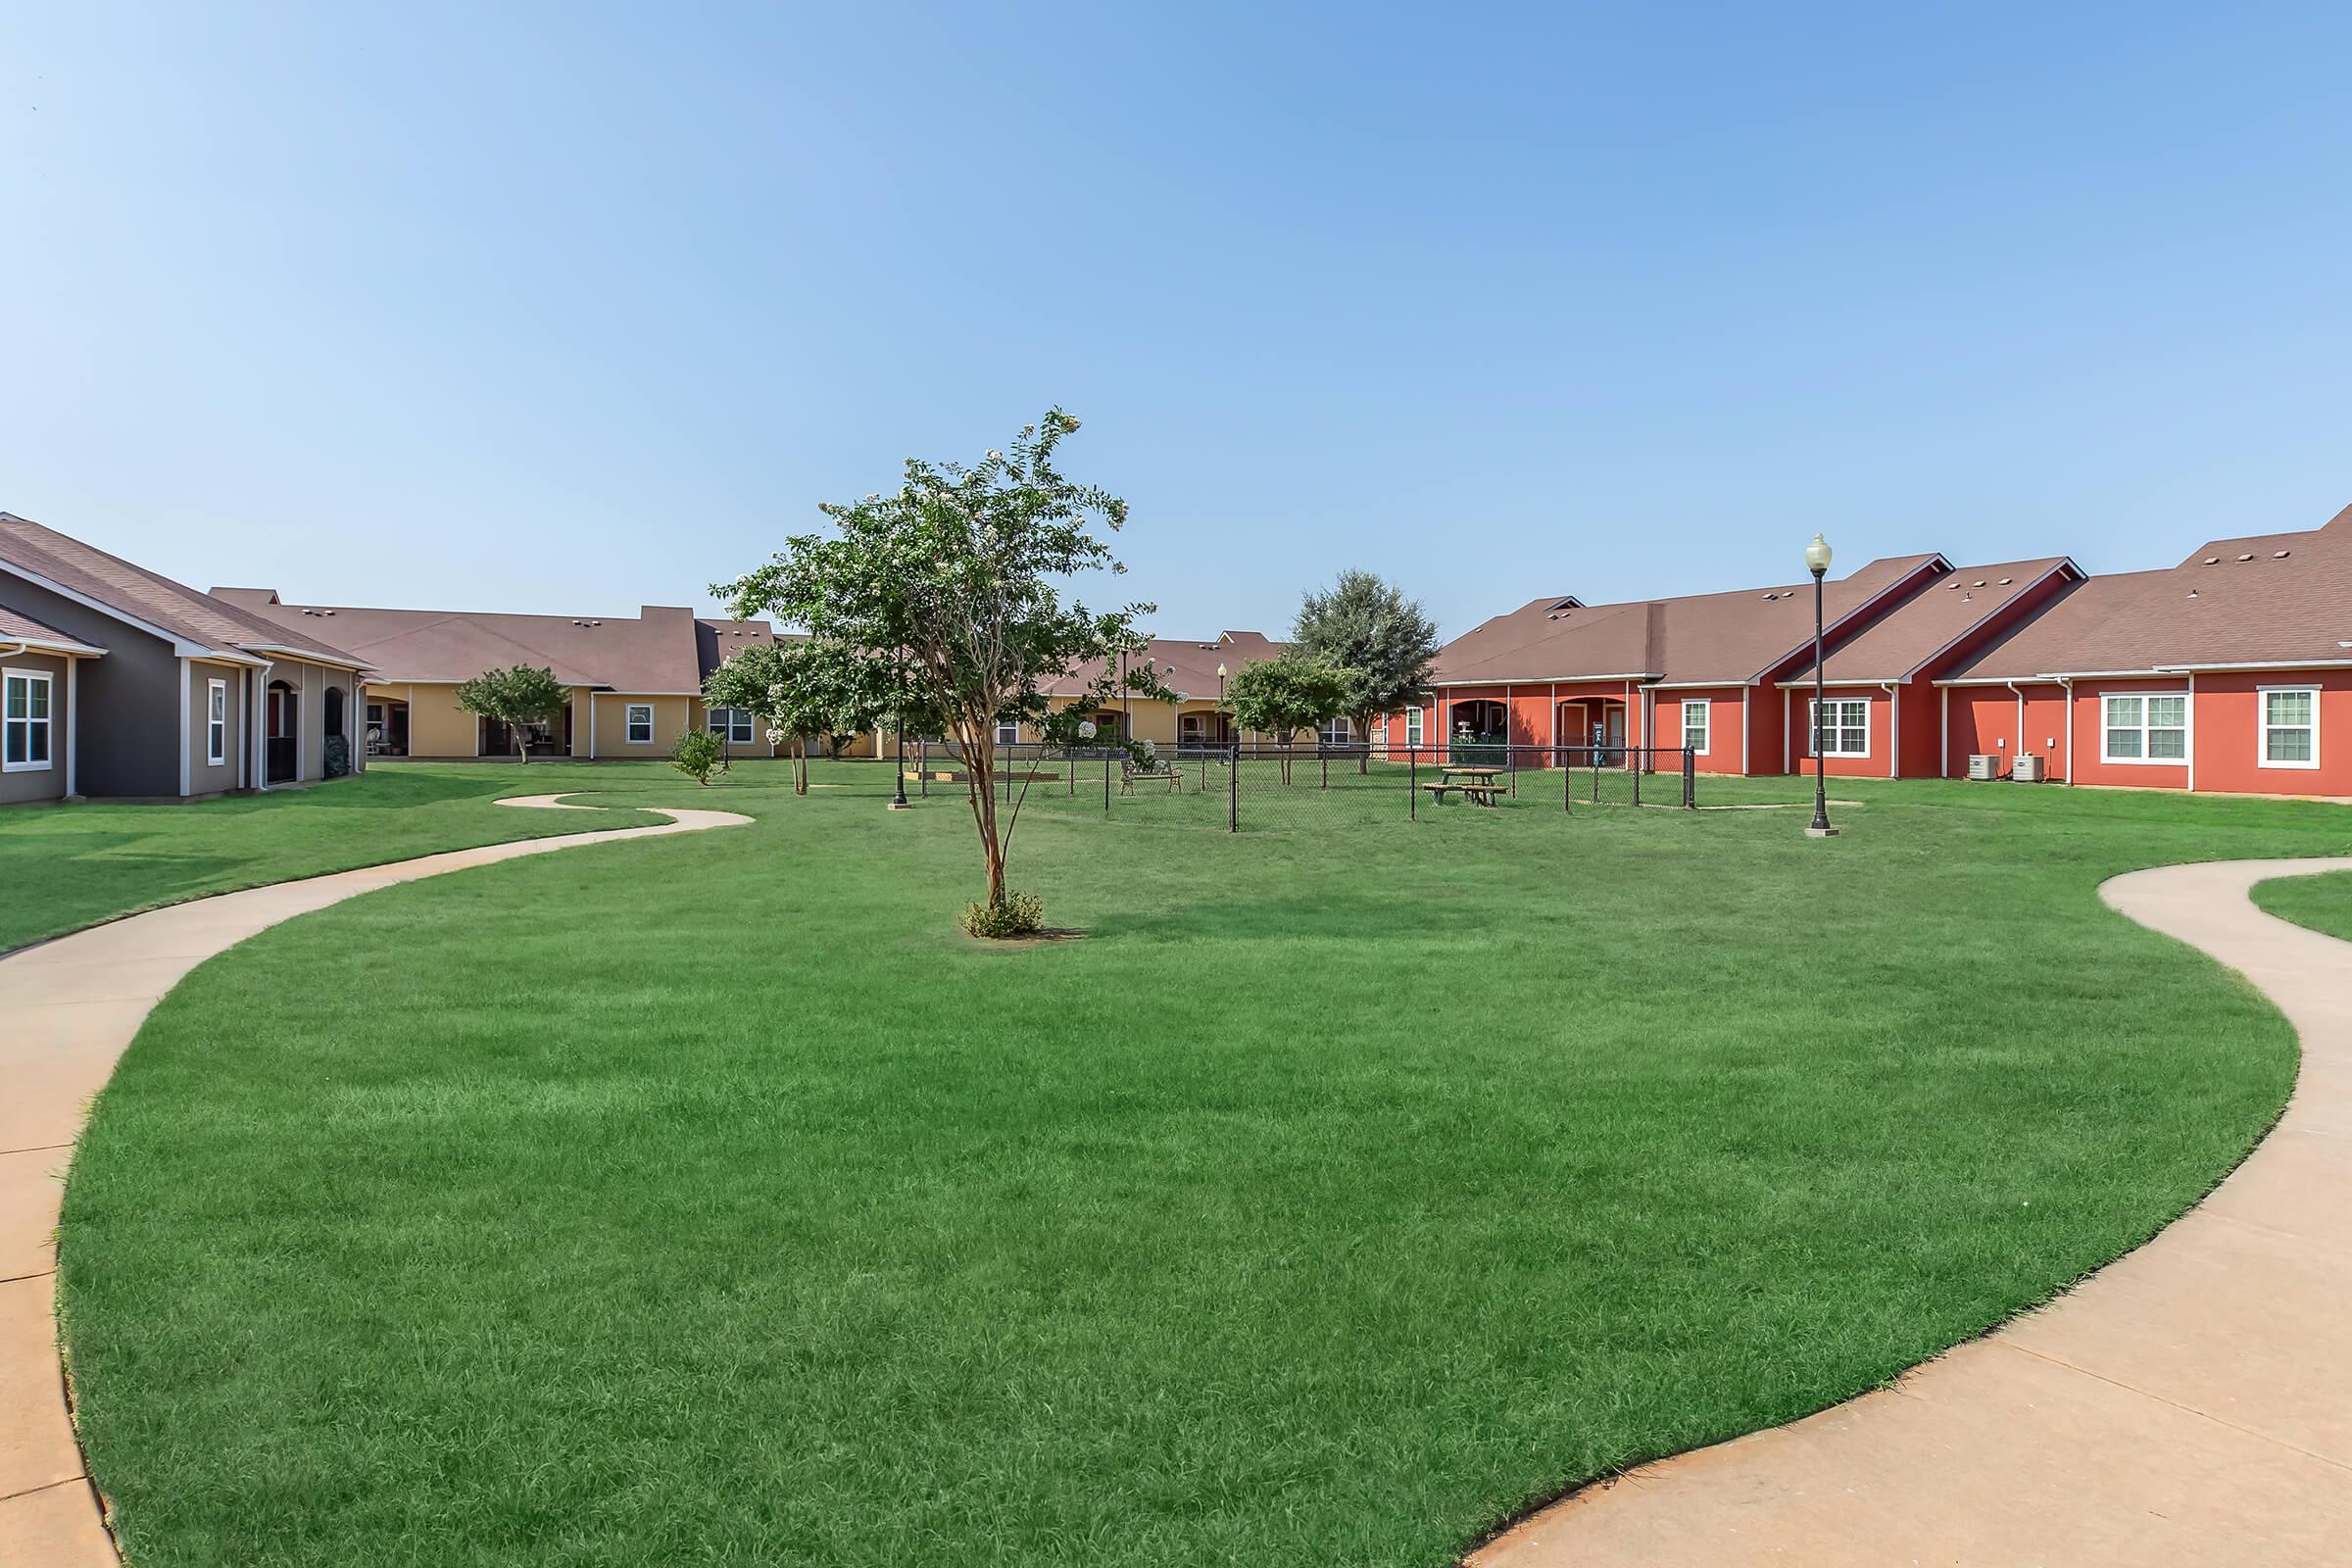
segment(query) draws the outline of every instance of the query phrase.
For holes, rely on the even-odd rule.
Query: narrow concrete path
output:
[[[751,818],[728,811],[647,808],[672,819],[668,823],[497,844],[207,898],[102,925],[0,958],[0,1568],[116,1568],[118,1560],[69,1421],[54,1316],[55,1243],[66,1168],[91,1101],[156,1003],[197,964],[271,925],[377,888],[524,857],[595,844],[750,824]],[[597,810],[542,795],[500,801],[516,808]]]
[[[2334,1565],[2352,1561],[2352,946],[2263,914],[2245,896],[2262,879],[2352,868],[2352,858],[2200,863],[2129,873],[2101,887],[2109,906],[2237,969],[2284,1012],[2302,1037],[2298,1087],[2278,1127],[2214,1194],[2154,1240],[2053,1303],[1906,1374],[1894,1385],[1804,1420],[1642,1468],[1534,1515],[1470,1558],[1475,1568],[1786,1564],[1832,1568],[1894,1565]]]

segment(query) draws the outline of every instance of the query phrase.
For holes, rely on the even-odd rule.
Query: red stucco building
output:
[[[1994,775],[2205,791],[2352,797],[2352,507],[2319,530],[2210,541],[2172,569],[2091,577],[2065,556],[1955,568],[1941,554],[1880,559],[1825,585],[1826,772],[1844,776],[1966,777],[1972,756],[1990,757]],[[1440,652],[1427,703],[1392,716],[1374,741],[1400,758],[1409,747],[1442,748],[1452,735],[1504,736],[1519,746],[1691,747],[1699,772],[1777,775],[1809,765],[1814,687],[1811,582],[1743,591],[1595,606],[1552,595],[1478,625]]]

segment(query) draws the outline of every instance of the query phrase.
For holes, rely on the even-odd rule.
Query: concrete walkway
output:
[[[2302,1069],[2286,1116],[2254,1154],[2196,1209],[2056,1302],[1908,1373],[1893,1386],[1795,1423],[1637,1470],[1536,1514],[1469,1559],[1478,1568],[1781,1564],[1835,1568],[1907,1564],[2092,1565],[2332,1565],[2352,1562],[2352,946],[2262,914],[2245,894],[2265,878],[2352,868],[2352,858],[2189,864],[2121,875],[2100,890],[2111,906],[2239,970],[2282,1010],[2302,1036]]]
[[[652,808],[673,820],[662,824],[498,844],[203,899],[102,925],[0,958],[0,1081],[7,1089],[0,1101],[0,1568],[115,1568],[118,1560],[69,1421],[53,1311],[56,1233],[67,1164],[90,1102],[155,1004],[195,965],[271,925],[377,888],[527,856],[620,840],[745,825],[753,819],[728,811]],[[501,801],[507,807],[588,810],[545,795]]]

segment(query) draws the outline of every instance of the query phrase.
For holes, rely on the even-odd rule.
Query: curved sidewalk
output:
[[[1469,1558],[1475,1568],[1801,1564],[1811,1568],[1899,1564],[2332,1565],[2352,1560],[2352,946],[2261,913],[2245,896],[2258,880],[2352,867],[2352,858],[2200,863],[2127,873],[2100,889],[2110,906],[2238,970],[2283,1011],[2302,1037],[2302,1067],[2286,1114],[2258,1150],[2205,1200],[2154,1239],[2052,1303],[1906,1374],[1895,1384],[1801,1421],[1641,1468],[1535,1514]]]
[[[0,1081],[7,1089],[0,1101],[0,1568],[116,1568],[118,1562],[69,1420],[53,1313],[56,1233],[67,1164],[90,1102],[155,1004],[195,965],[270,926],[368,891],[442,873],[587,845],[750,824],[751,818],[725,811],[647,807],[669,823],[496,844],[206,898],[93,927],[0,958]],[[519,808],[591,810],[543,794],[498,802]]]

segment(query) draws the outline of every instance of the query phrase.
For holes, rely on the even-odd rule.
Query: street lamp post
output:
[[[1226,680],[1228,673],[1227,666],[1221,662],[1216,667],[1215,672],[1218,682],[1217,710],[1221,727],[1227,723],[1223,707]],[[1229,737],[1221,733],[1220,744],[1228,743]]]
[[[905,789],[904,770],[904,726],[905,681],[903,661],[894,661],[894,673],[900,688],[893,711],[894,757],[894,796],[889,805],[889,809],[900,810],[910,808]]]
[[[1823,742],[1823,722],[1826,706],[1826,671],[1824,660],[1824,582],[1834,555],[1823,534],[1818,532],[1805,551],[1805,561],[1814,582],[1816,621],[1814,644],[1816,690],[1811,718],[1812,749],[1814,753],[1816,792],[1814,818],[1806,831],[1810,837],[1825,838],[1838,835],[1828,818],[1826,802],[1825,748]]]

